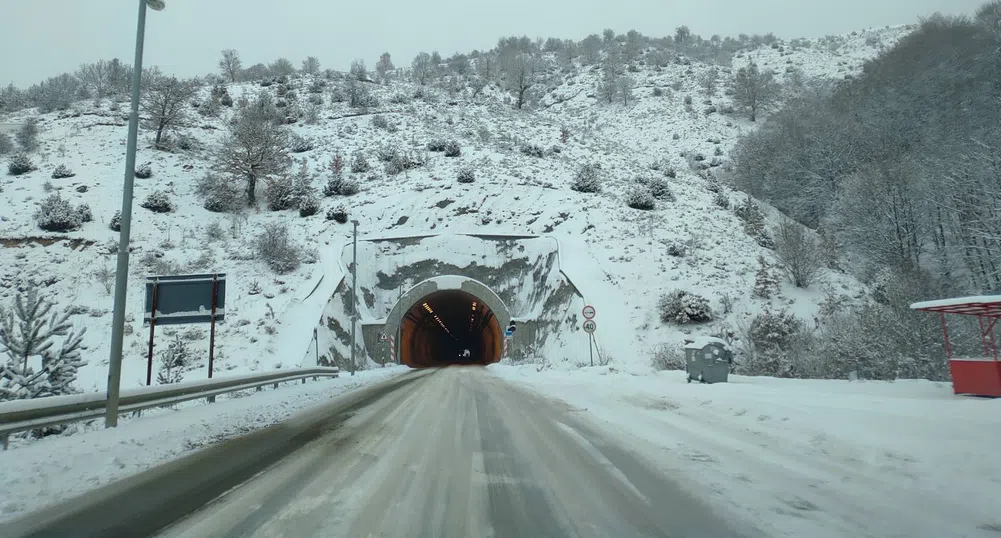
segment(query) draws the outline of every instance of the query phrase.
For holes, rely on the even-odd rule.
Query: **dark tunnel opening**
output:
[[[457,364],[488,364],[499,362],[503,349],[502,329],[494,314],[484,302],[473,295],[461,290],[441,290],[430,294],[418,301],[404,315],[400,327],[400,363],[417,368],[443,366]],[[469,357],[464,357],[464,349],[469,351]]]

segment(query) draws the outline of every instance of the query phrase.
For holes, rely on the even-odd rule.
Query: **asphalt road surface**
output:
[[[569,410],[493,377],[480,367],[449,367],[402,386],[354,412],[344,422],[260,474],[160,534],[165,537],[631,537],[657,536],[718,538],[748,535],[735,532],[716,514],[621,447],[615,446],[574,418]]]
[[[213,445],[183,457],[0,526],[0,538],[133,538],[142,536],[236,538],[382,537],[431,538],[639,537],[717,538],[762,536],[759,532],[735,524],[729,515],[716,512],[626,448],[609,439],[572,409],[502,381],[478,366],[415,371],[340,396],[279,424]]]

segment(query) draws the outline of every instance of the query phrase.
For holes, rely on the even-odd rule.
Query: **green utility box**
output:
[[[702,337],[693,341],[687,342],[684,347],[686,359],[687,382],[697,381],[701,383],[714,383],[727,382],[733,356],[729,345],[723,340],[711,337]]]

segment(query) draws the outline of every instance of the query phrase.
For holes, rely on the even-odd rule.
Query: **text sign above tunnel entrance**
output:
[[[589,320],[593,319],[596,315],[596,310],[592,305],[588,305],[583,308],[582,313],[585,319]]]

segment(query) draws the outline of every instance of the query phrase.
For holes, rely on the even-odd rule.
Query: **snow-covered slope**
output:
[[[704,64],[679,62],[664,68],[639,67],[634,101],[629,105],[601,103],[593,94],[599,71],[586,69],[561,76],[534,111],[514,111],[498,88],[489,87],[477,98],[425,89],[426,98],[412,98],[419,88],[406,82],[372,88],[382,105],[360,116],[343,103],[326,103],[318,125],[293,125],[292,130],[316,142],[315,149],[295,156],[307,159],[320,188],[327,178],[326,164],[336,152],[346,157],[363,150],[374,169],[357,175],[363,191],[351,198],[325,198],[319,214],[304,219],[292,212],[251,211],[237,216],[207,212],[195,192],[195,182],[209,170],[212,146],[222,137],[232,110],[224,108],[221,118],[205,118],[192,110],[183,131],[195,137],[202,148],[170,155],[141,145],[137,162],[150,162],[153,178],[136,180],[124,385],[136,385],[145,378],[146,333],[141,324],[142,279],[149,274],[221,271],[228,273],[227,320],[217,335],[217,370],[235,372],[298,365],[308,344],[304,324],[316,325],[324,304],[311,295],[318,285],[326,295],[343,274],[334,260],[350,236],[350,226],[323,219],[327,209],[343,204],[366,236],[475,232],[548,234],[560,239],[563,270],[599,310],[599,343],[622,368],[648,369],[650,348],[663,341],[679,342],[687,331],[706,332],[714,327],[665,326],[654,311],[659,295],[680,287],[706,296],[724,323],[761,310],[762,304],[750,296],[758,254],[771,255],[745,234],[735,214],[716,205],[704,179],[689,167],[687,157],[701,154],[724,161],[736,137],[754,126],[738,116],[704,112],[707,98],[695,88]],[[88,327],[86,360],[78,385],[85,390],[102,390],[106,374],[111,302],[110,280],[95,274],[114,268],[115,257],[108,245],[119,236],[107,227],[120,202],[126,130],[123,112],[104,103],[78,102],[76,112],[39,115],[41,151],[33,156],[39,170],[22,176],[0,178],[0,304],[8,304],[17,288],[29,279],[41,284],[48,297],[78,312],[76,323]],[[846,37],[836,53],[818,40],[808,48],[764,48],[745,53],[763,66],[785,73],[784,66],[799,67],[809,76],[844,77],[878,51],[875,41],[889,43],[908,30],[895,28]],[[309,262],[290,275],[276,276],[254,256],[251,242],[264,223],[281,220],[294,229],[294,237],[312,251]],[[69,234],[46,234],[36,227],[31,215],[50,190],[77,204],[89,203],[96,220]],[[429,164],[400,175],[387,175],[376,157],[378,148],[421,149],[435,139],[455,139],[463,153],[454,159],[432,152]],[[647,212],[628,208],[623,200],[637,178],[664,177],[663,170],[674,167],[678,177],[668,179],[675,199]],[[188,379],[203,377],[208,343],[206,327],[195,326],[158,330],[158,345],[164,347],[175,330],[203,357]],[[599,162],[607,180],[601,194],[582,194],[568,188],[579,164]],[[806,291],[787,288],[775,302],[809,318],[822,294],[820,287]],[[168,190],[177,210],[158,214],[138,206],[154,190]],[[234,99],[276,89],[241,83],[228,88]],[[827,282],[850,293],[859,287],[845,276],[830,274]],[[52,170],[62,163],[75,171],[75,178],[49,179]],[[457,172],[466,166],[476,171],[475,183],[457,184]],[[544,157],[527,156],[520,149],[528,142],[547,150]],[[304,102],[309,81],[299,78],[292,82]],[[33,113],[25,111],[2,120],[17,124]],[[669,256],[671,245],[685,245],[685,257]],[[376,116],[387,118],[392,130],[373,125]],[[710,100],[722,110],[728,99],[721,93]],[[560,141],[561,127],[569,129],[568,141]],[[695,100],[690,111],[683,101],[687,94]]]

